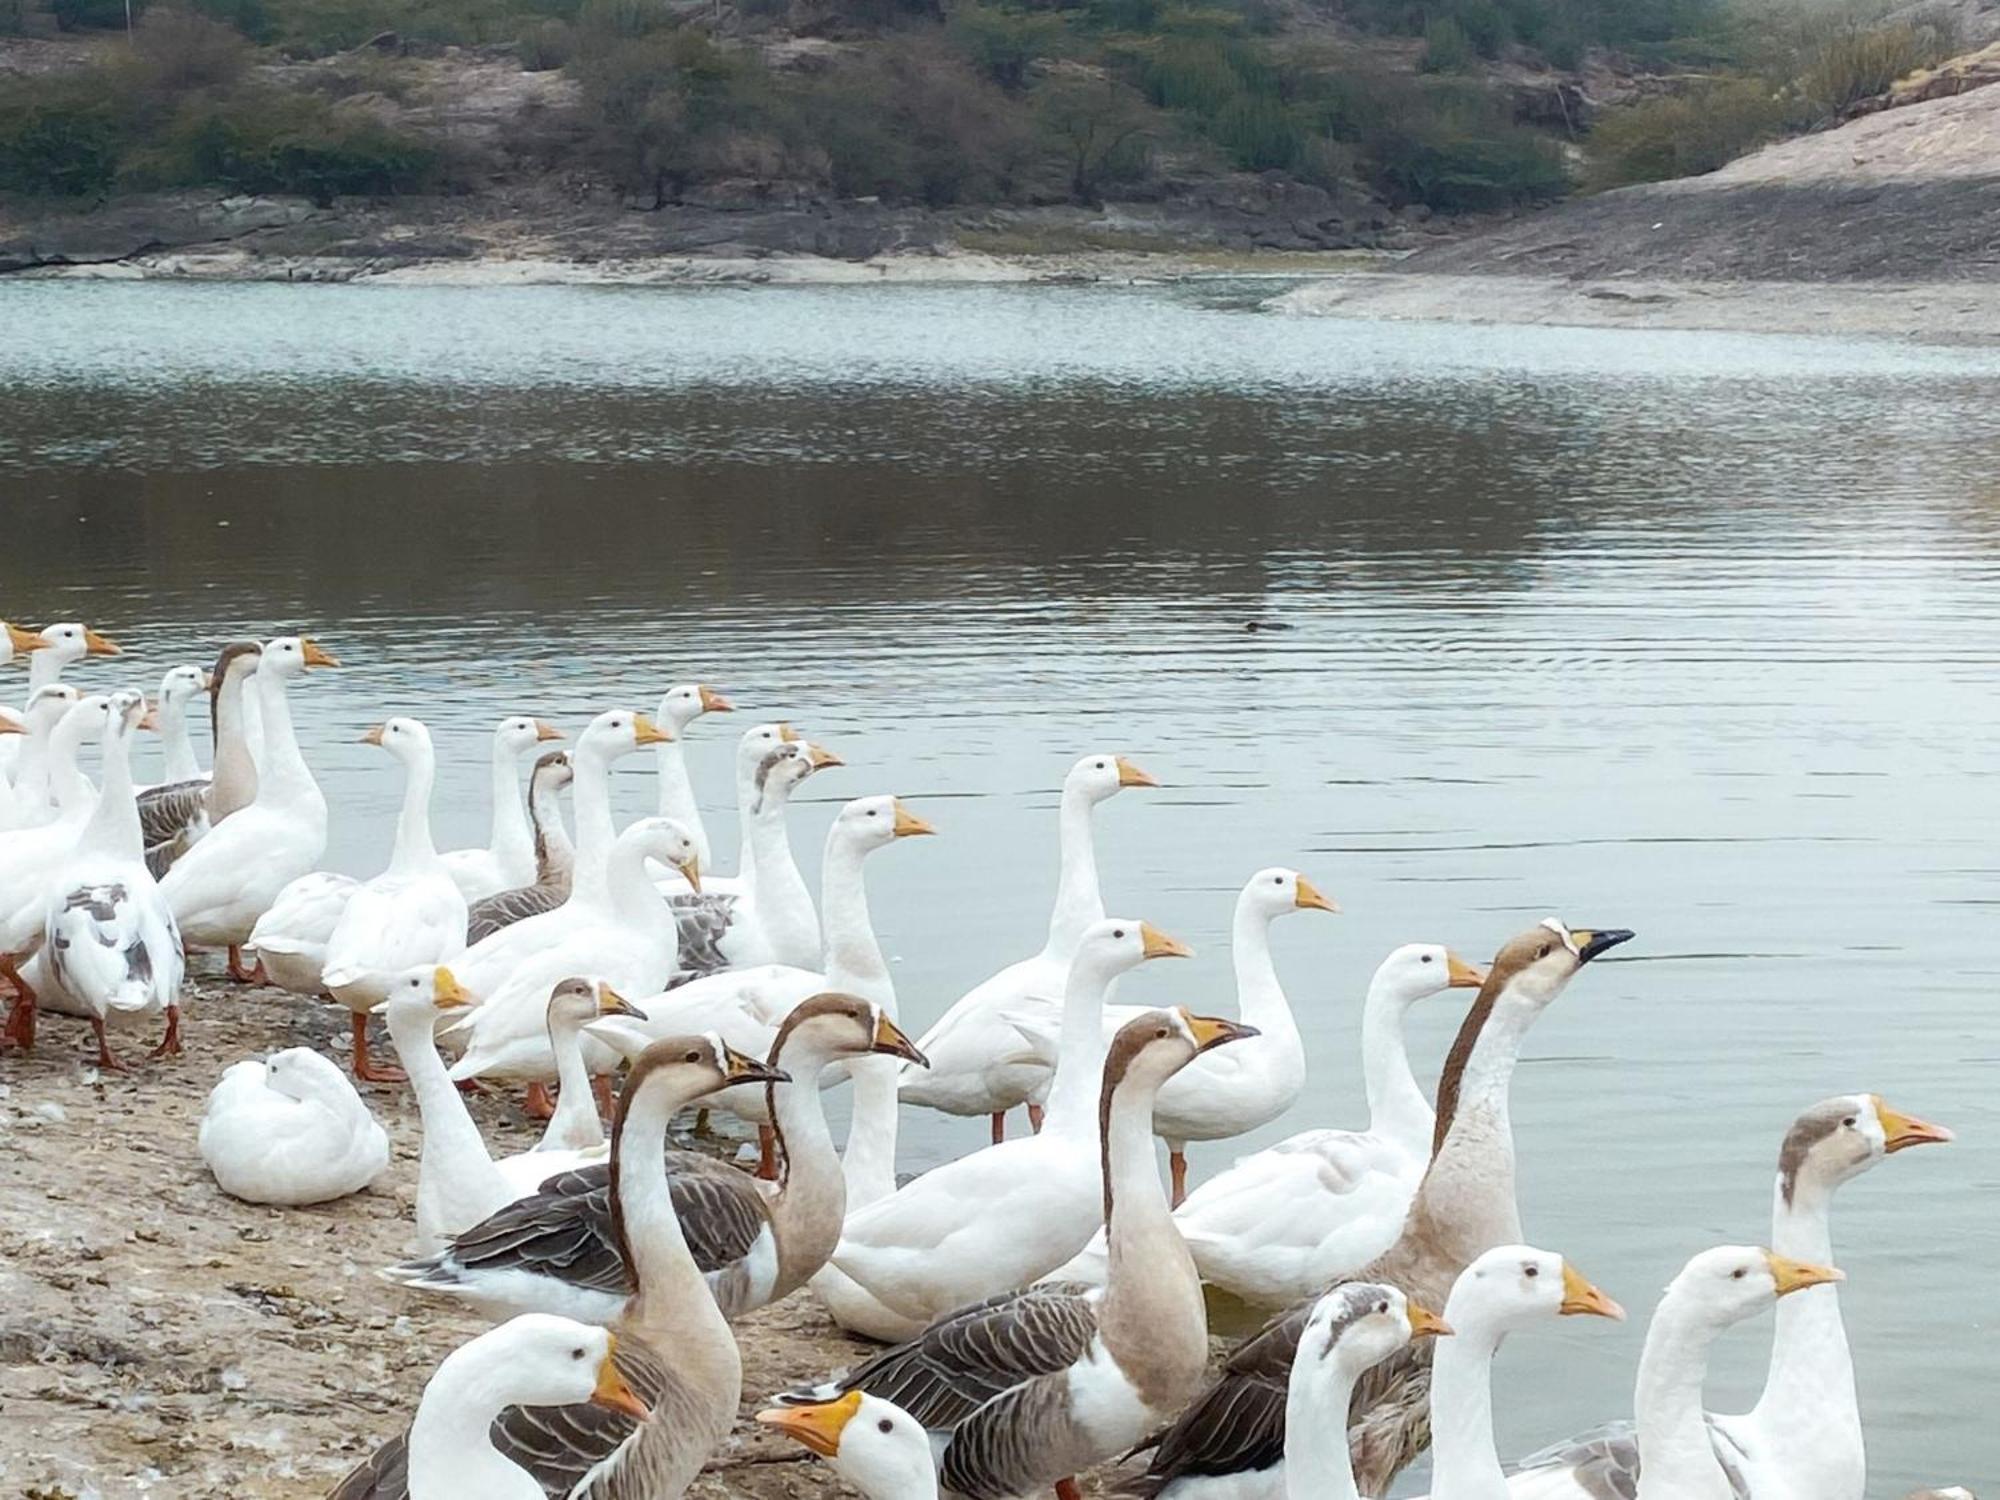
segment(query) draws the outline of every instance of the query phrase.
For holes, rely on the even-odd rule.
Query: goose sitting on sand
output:
[[[388,1137],[338,1066],[311,1048],[299,1047],[233,1064],[211,1092],[199,1130],[198,1150],[224,1192],[246,1202],[292,1206],[327,1202],[361,1191],[385,1171],[389,1161]]]

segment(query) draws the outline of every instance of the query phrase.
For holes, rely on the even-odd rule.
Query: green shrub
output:
[[[121,125],[113,106],[99,89],[78,86],[74,79],[59,78],[51,80],[35,79],[13,87],[0,100],[0,191],[38,197],[81,197],[101,194],[111,186],[118,167]]]
[[[1509,14],[1492,0],[1458,0],[1452,11],[1452,18],[1462,30],[1479,56],[1490,59],[1497,57],[1510,39],[1512,32]]]
[[[1949,56],[1949,41],[1936,30],[1898,23],[1869,30],[1848,29],[1829,35],[1813,48],[1798,79],[1799,94],[1817,118],[1835,117],[1851,105],[1887,91],[1900,77]]]
[[[947,34],[974,67],[1005,90],[1018,91],[1025,87],[1031,65],[1044,58],[1061,55],[1067,30],[1059,14],[1027,12],[974,2],[955,6],[948,15]]]
[[[516,44],[516,52],[523,69],[530,72],[549,71],[564,67],[575,54],[577,42],[574,30],[562,20],[548,19],[536,23],[523,31]]]
[[[1452,73],[1465,72],[1471,68],[1476,55],[1472,40],[1459,22],[1448,17],[1431,21],[1425,29],[1425,47],[1420,59],[1420,70],[1426,73]]]
[[[1751,79],[1715,82],[1692,92],[1640,101],[1607,114],[1593,129],[1589,142],[1590,159],[1585,181],[1595,189],[1707,173],[1785,133],[1791,109],[1768,85]]]
[[[1074,201],[1085,204],[1099,202],[1104,188],[1136,181],[1145,175],[1150,161],[1152,119],[1141,96],[1114,79],[1059,75],[1042,81],[1032,96],[1036,126]]]
[[[188,0],[189,8],[196,13],[231,27],[252,41],[265,42],[276,36],[276,24],[265,0]]]
[[[436,164],[431,148],[371,118],[340,111],[315,96],[259,91],[220,100],[197,95],[182,102],[157,146],[133,163],[136,179],[161,185],[204,183],[251,193],[297,194],[329,207],[337,196],[378,196],[414,190],[424,185]]]
[[[186,9],[163,8],[149,11],[135,30],[134,51],[140,82],[149,95],[168,98],[193,90],[229,88],[245,74],[251,52],[243,36],[231,26]]]

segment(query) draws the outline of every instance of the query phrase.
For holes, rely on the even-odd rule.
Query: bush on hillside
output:
[[[1797,83],[1801,99],[1817,120],[1837,117],[1849,106],[1887,91],[1900,77],[1949,57],[1956,41],[1942,28],[1896,23],[1869,29],[1842,28],[1823,38],[1811,49]]]
[[[107,192],[116,178],[122,133],[117,113],[103,92],[73,78],[55,78],[15,88],[0,98],[0,192],[35,197],[89,197]]]
[[[1032,66],[1042,59],[1061,56],[1067,41],[1067,29],[1059,15],[972,2],[954,6],[947,19],[947,33],[960,52],[988,79],[1013,93],[1026,88]]]
[[[1785,133],[1791,106],[1767,84],[1754,80],[1718,81],[1688,93],[1645,100],[1609,113],[1592,130],[1587,183],[1594,188],[1605,188],[1707,173]]]
[[[1429,22],[1425,31],[1425,47],[1419,62],[1420,70],[1426,73],[1458,73],[1468,71],[1474,63],[1476,54],[1472,40],[1461,25],[1451,17],[1442,17]]]

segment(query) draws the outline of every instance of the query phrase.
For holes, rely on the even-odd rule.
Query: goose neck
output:
[[[558,1092],[555,1112],[547,1124],[539,1149],[582,1149],[599,1145],[605,1140],[582,1049],[580,1026],[573,1021],[552,1020],[548,1029],[557,1070]]]
[[[144,855],[143,835],[135,797],[130,765],[132,731],[115,723],[103,742],[102,785],[98,801],[83,834],[82,842],[97,852],[138,860]]]
[[[510,870],[524,866],[532,859],[534,842],[523,803],[519,780],[518,758],[515,752],[496,735],[491,752],[490,775],[491,812],[489,851]]]
[[[1361,1050],[1371,1133],[1403,1147],[1412,1155],[1421,1157],[1429,1148],[1435,1128],[1435,1114],[1415,1077],[1409,1059],[1404,1024],[1408,1005],[1387,981],[1372,982],[1363,1008]]]
[[[824,910],[825,970],[836,986],[876,999],[888,980],[888,971],[873,928],[867,896],[864,869],[866,851],[845,835],[838,821],[828,837],[823,860],[821,901]]]
[[[657,1086],[642,1091],[625,1112],[612,1139],[611,1192],[616,1227],[633,1289],[626,1316],[643,1325],[693,1318],[699,1324],[705,1310],[728,1336],[702,1274],[692,1258],[672,1202],[665,1162],[668,1126],[684,1100],[675,1089]]]
[[[840,1163],[848,1212],[887,1197],[896,1190],[895,1169],[899,1122],[898,1065],[892,1058],[875,1055],[853,1059],[849,1066],[853,1089],[849,1131]]]
[[[561,814],[559,790],[552,784],[538,783],[532,792],[532,808],[534,828],[534,854],[537,883],[548,884],[569,874],[574,868],[575,852]]]
[[[1094,843],[1093,798],[1084,788],[1065,786],[1059,808],[1059,880],[1050,919],[1045,956],[1065,961],[1073,955],[1087,927],[1104,918]]]
[[[191,741],[187,719],[185,702],[178,699],[166,699],[159,704],[156,716],[163,754],[163,781],[172,782],[192,779],[199,775],[199,767]]]
[[[257,766],[248,743],[245,698],[245,675],[255,676],[239,670],[227,670],[212,699],[213,740],[208,809],[211,822],[216,822],[254,801],[259,788]]]
[[[576,826],[572,899],[602,901],[608,895],[610,859],[616,835],[609,795],[609,757],[601,750],[587,743],[579,745],[573,756],[572,793]]]
[[[449,1076],[436,1047],[433,1016],[392,1007],[385,1013],[389,1034],[417,1102],[422,1130],[419,1169],[420,1177],[453,1181],[466,1185],[485,1178],[504,1202],[504,1183],[462,1098]]]
[[[430,806],[435,779],[435,757],[428,748],[420,746],[409,756],[404,795],[397,823],[390,869],[399,873],[415,872],[437,861],[431,827]]]
[[[1323,1372],[1296,1369],[1287,1390],[1284,1450],[1284,1500],[1359,1500],[1344,1421],[1328,1420],[1328,1414],[1348,1411],[1356,1382],[1356,1376],[1337,1365]]]
[[[510,1402],[505,1392],[512,1358],[498,1358],[492,1350],[473,1343],[447,1356],[428,1384],[411,1425],[408,1450],[409,1492],[414,1500],[433,1495],[479,1494],[510,1500],[538,1489],[524,1471],[496,1451],[489,1434],[493,1421]]]
[[[1860,1417],[1851,1356],[1837,1286],[1822,1284],[1782,1298],[1775,1311],[1775,1333],[1766,1384],[1756,1414],[1776,1418],[1794,1429],[1838,1430],[1859,1441]],[[1806,1173],[1800,1173],[1787,1203],[1782,1180],[1775,1186],[1771,1247],[1784,1257],[1815,1265],[1834,1264],[1830,1218],[1832,1188]]]
[[[37,689],[58,683],[68,663],[67,658],[55,648],[45,647],[29,655],[28,697]]]
[[[1087,1137],[1094,1131],[1097,1102],[1107,1050],[1103,1029],[1103,1009],[1115,975],[1103,962],[1080,958],[1072,963],[1065,988],[1056,1067],[1050,1090],[1043,1131],[1066,1139]]]
[[[779,1255],[787,1270],[802,1266],[809,1273],[825,1263],[838,1242],[846,1205],[842,1164],[836,1152],[823,1106],[820,1074],[834,1060],[827,1047],[796,1033],[775,1061],[794,1081],[769,1087],[771,1121],[783,1147],[782,1176],[772,1211],[778,1229]],[[793,1274],[782,1276],[788,1287],[801,1283],[806,1277]]]
[[[1644,1345],[1634,1394],[1641,1466],[1639,1500],[1729,1500],[1730,1489],[1714,1453],[1702,1403],[1709,1349],[1715,1330],[1670,1290],[1657,1309]]]
[[[298,745],[290,708],[287,683],[279,673],[260,668],[256,674],[264,744],[259,770],[259,797],[264,801],[290,803],[318,799],[318,790]]]
[[[1239,1016],[1266,1037],[1296,1037],[1296,1023],[1276,971],[1270,940],[1272,917],[1254,905],[1247,892],[1238,898],[1232,925],[1231,953],[1238,995]]]
[[[657,810],[659,815],[673,818],[686,826],[695,843],[697,856],[703,869],[711,868],[711,852],[708,837],[694,792],[680,735],[677,731],[674,739],[655,745],[656,776],[658,793]]]
[[[791,788],[771,778],[751,822],[751,847],[756,874],[755,901],[757,917],[777,961],[811,969],[822,963],[821,929],[809,889],[798,868],[789,838],[788,815]],[[830,885],[836,880],[830,868],[822,871],[822,881]]]
[[[1508,1486],[1498,1457],[1493,1424],[1492,1363],[1500,1342],[1498,1336],[1466,1319],[1454,1322],[1448,1306],[1445,1318],[1456,1330],[1453,1336],[1440,1341],[1435,1353],[1431,1405],[1433,1433],[1433,1490],[1451,1500],[1507,1500]]]

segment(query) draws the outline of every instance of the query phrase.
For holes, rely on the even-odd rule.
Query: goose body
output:
[[[489,843],[484,848],[454,850],[441,855],[441,863],[467,903],[532,883],[536,876],[534,838],[523,806],[519,784],[519,762],[540,744],[563,737],[554,727],[532,717],[514,716],[501,720],[494,731],[490,753],[491,817]]]
[[[111,721],[111,700],[101,695],[83,699],[68,687],[42,688],[29,702],[29,722],[52,722],[47,731],[48,784],[55,799],[53,816],[30,827],[14,829],[0,839],[0,955],[25,957],[40,946],[45,922],[48,885],[96,810],[98,797],[76,764],[83,742],[103,737]]]
[[[389,1161],[388,1137],[339,1068],[316,1051],[301,1047],[231,1065],[211,1092],[197,1137],[200,1154],[224,1192],[245,1201],[290,1206],[330,1201],[361,1191],[385,1171]]]
[[[291,993],[316,996],[323,993],[327,945],[361,882],[355,877],[329,871],[312,871],[288,883],[254,925],[244,947],[253,952],[273,984]]]

